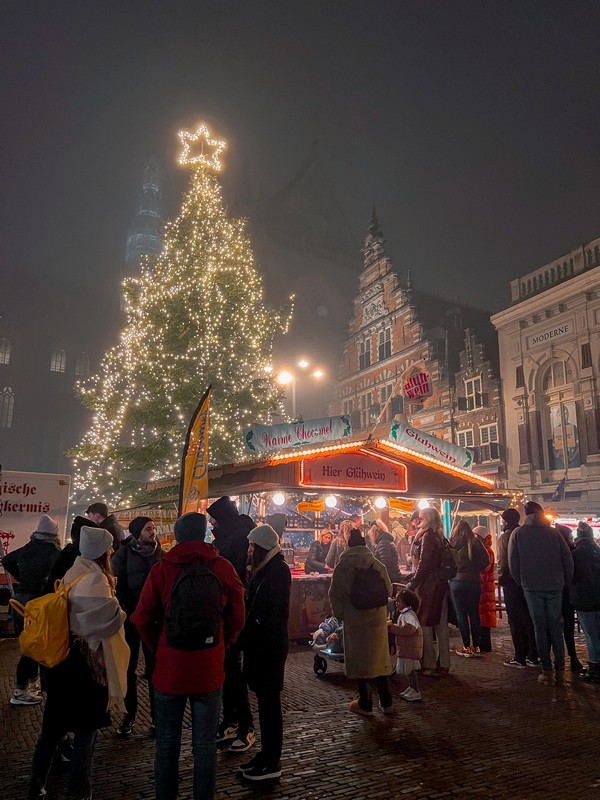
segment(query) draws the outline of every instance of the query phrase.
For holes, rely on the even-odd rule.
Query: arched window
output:
[[[88,355],[84,352],[79,355],[76,360],[75,371],[75,376],[84,378],[88,376],[89,372],[89,359]]]
[[[8,365],[10,362],[10,354],[11,350],[9,341],[5,339],[0,339],[0,365]]]
[[[50,371],[64,373],[66,368],[66,355],[64,350],[55,350],[52,355],[51,360]]]
[[[559,387],[572,382],[573,376],[571,367],[568,361],[554,361],[548,368],[543,378],[542,385],[543,390],[546,391]]]
[[[0,395],[0,428],[11,428],[12,426],[14,403],[14,393],[11,387],[4,387]]]

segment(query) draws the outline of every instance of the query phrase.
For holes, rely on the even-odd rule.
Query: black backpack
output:
[[[457,573],[457,564],[453,549],[445,538],[443,540],[443,549],[440,561],[439,570],[439,574],[440,578],[447,581],[453,579]]]
[[[167,642],[171,647],[187,651],[199,650],[212,648],[219,645],[222,613],[222,586],[220,580],[211,570],[206,562],[182,564],[179,574],[172,587],[170,603],[165,622],[165,630]]]
[[[383,606],[387,606],[388,598],[388,592],[384,581],[379,572],[375,569],[373,563],[369,567],[356,569],[349,591],[349,598],[354,608],[358,610],[364,610],[377,608]]]

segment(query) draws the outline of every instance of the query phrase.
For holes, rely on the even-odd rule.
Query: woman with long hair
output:
[[[455,524],[449,543],[453,548],[457,565],[457,574],[449,583],[456,611],[457,620],[463,644],[455,650],[456,654],[465,657],[480,657],[481,624],[479,606],[481,594],[481,573],[489,564],[489,557],[484,545],[465,520],[461,520]]]
[[[431,506],[419,512],[419,522],[413,546],[414,561],[417,565],[415,574],[408,587],[415,591],[419,599],[419,617],[423,632],[423,674],[427,676],[443,675],[448,673],[450,665],[448,619],[448,583],[440,574],[439,570],[445,545],[443,523],[437,510]]]
[[[351,520],[343,520],[339,525],[338,533],[331,543],[325,561],[326,566],[333,570],[337,565],[343,552],[345,552],[348,546],[348,539],[353,526]]]
[[[69,797],[89,800],[92,793],[92,768],[94,748],[98,729],[110,725],[109,702],[111,698],[122,702],[126,686],[126,675],[129,652],[122,633],[125,616],[115,596],[115,581],[111,571],[112,535],[104,529],[84,526],[81,530],[79,546],[80,554],[64,577],[65,586],[72,585],[68,595],[69,625],[72,637],[72,646],[65,661],[47,671],[45,686],[47,696],[41,730],[32,761],[28,799],[44,798],[47,778],[58,743],[70,732],[74,733],[73,751],[68,789]]]

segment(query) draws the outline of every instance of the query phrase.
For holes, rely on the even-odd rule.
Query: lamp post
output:
[[[279,384],[284,387],[290,387],[291,413],[293,420],[296,420],[297,416],[296,388],[298,378],[298,374],[290,369],[284,369],[277,374],[276,379]],[[310,372],[310,376],[317,381],[324,377],[325,373],[323,369],[319,367],[314,367]],[[297,363],[297,367],[308,375],[309,368],[311,368],[311,364],[306,358],[302,358]]]

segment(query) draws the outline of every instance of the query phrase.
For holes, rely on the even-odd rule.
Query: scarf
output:
[[[266,556],[262,562],[257,566],[253,569],[249,564],[248,571],[250,579],[251,579],[276,555],[282,551],[280,545],[277,545],[270,550],[269,550]]]
[[[150,542],[144,543],[132,537],[131,542],[131,549],[142,557],[149,559],[154,555],[159,545],[156,540]]]
[[[51,544],[52,544],[59,550],[61,550],[61,545],[60,540],[58,534],[46,533],[37,531],[32,533],[30,537],[30,541],[37,540]]]

